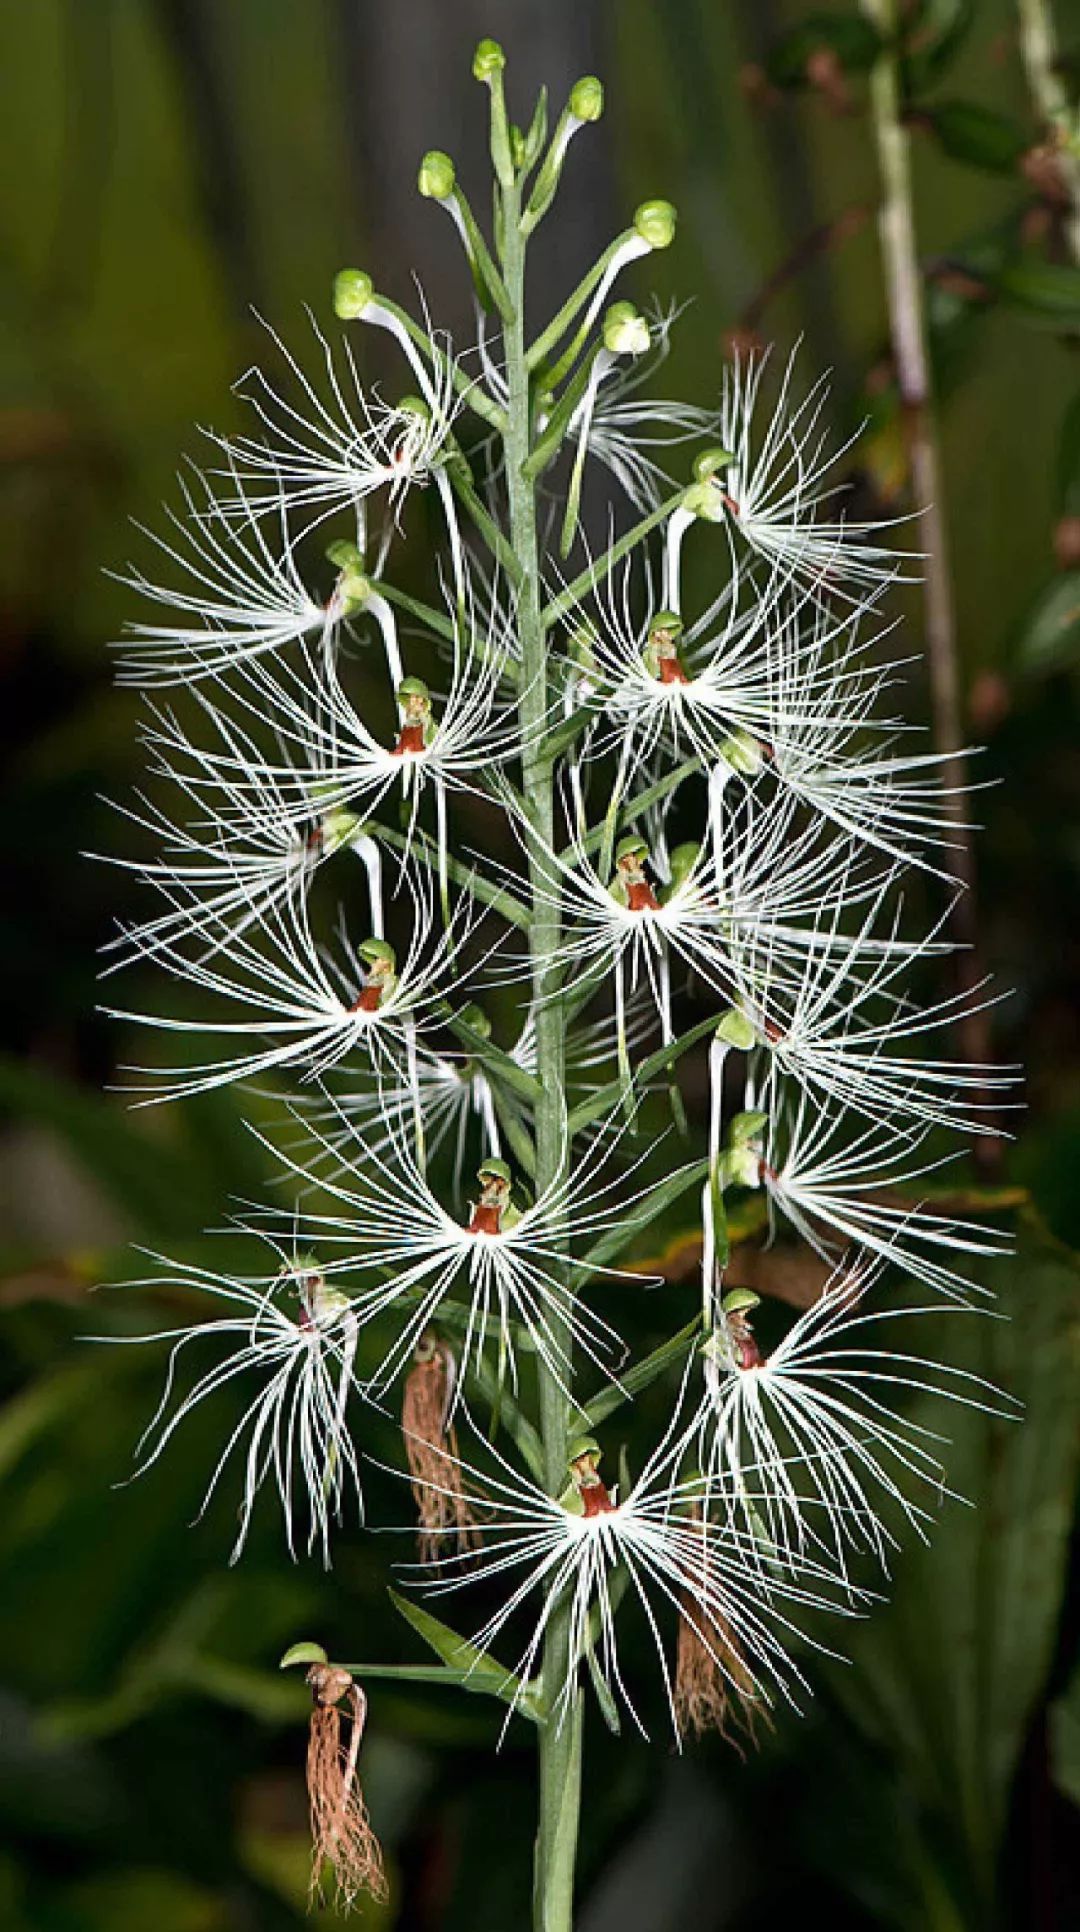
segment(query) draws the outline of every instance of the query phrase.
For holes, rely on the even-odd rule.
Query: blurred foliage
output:
[[[824,10],[785,0],[474,1],[266,0],[38,0],[10,13],[0,92],[5,194],[0,216],[0,634],[6,779],[0,942],[9,970],[0,1079],[5,1148],[0,1445],[0,1922],[12,1932],[273,1932],[302,1923],[306,1881],[302,1687],[275,1669],[285,1643],[309,1633],[343,1656],[430,1667],[431,1653],[388,1603],[381,1548],[348,1534],[333,1574],[286,1563],[272,1507],[261,1508],[243,1565],[225,1568],[234,1502],[225,1486],[192,1528],[236,1395],[192,1419],[147,1478],[119,1489],[160,1388],[161,1349],[85,1346],[87,1332],[131,1339],[177,1318],[127,1289],[90,1292],[143,1271],[129,1243],[205,1258],[232,1196],[266,1188],[265,1162],[229,1094],[133,1115],[101,1092],[132,1044],[95,1017],[94,948],[136,902],[127,874],[83,863],[81,850],[117,851],[125,832],[100,795],[122,796],[140,764],[134,704],[110,688],[106,645],[128,600],[102,567],[121,569],[199,423],[231,425],[230,383],[263,346],[252,304],[295,341],[343,259],[371,260],[391,294],[408,301],[414,260],[436,315],[465,316],[438,221],[411,194],[417,155],[433,143],[475,158],[466,54],[479,31],[502,36],[521,87],[600,70],[610,102],[561,246],[583,262],[645,194],[670,193],[683,214],[680,245],[658,265],[661,298],[697,290],[669,368],[673,388],[708,397],[730,334],[805,341],[808,368],[834,366],[833,429],[870,425],[856,453],[857,502],[903,516],[906,461],[878,267],[864,80],[878,41],[854,5]],[[1073,1540],[1079,1410],[1077,1274],[1062,1241],[1080,1245],[1076,968],[1075,678],[1080,648],[1080,270],[1064,248],[1059,173],[1025,91],[1007,0],[917,0],[903,9],[906,113],[912,131],[970,732],[990,745],[978,768],[983,952],[1016,990],[996,1015],[998,1048],[1030,1066],[1030,1115],[1007,1172],[1030,1193],[1018,1256],[994,1281],[1011,1324],[949,1320],[950,1353],[1025,1399],[1024,1425],[952,1416],[955,1486],[981,1509],[943,1499],[935,1545],[897,1562],[895,1600],[854,1635],[855,1668],[814,1667],[820,1695],[803,1720],[784,1717],[750,1764],[714,1743],[681,1761],[593,1725],[583,1845],[583,1932],[771,1926],[808,1908],[837,1927],[1037,1928],[1076,1923],[1080,1786],[1080,1665]],[[519,1717],[493,1757],[504,1713],[488,1700],[401,1680],[374,1686],[364,1782],[393,1867],[393,1906],[365,1922],[459,1932],[523,1922],[532,1819],[531,1735]],[[630,1319],[641,1354],[669,1327],[643,1296]],[[400,1488],[374,1472],[372,1519],[401,1521]],[[677,1205],[666,1233],[675,1256],[693,1233]],[[393,1459],[390,1420],[372,1455]],[[646,1431],[664,1396],[642,1395]]]

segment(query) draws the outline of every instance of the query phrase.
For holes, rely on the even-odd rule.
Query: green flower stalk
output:
[[[438,1594],[487,1578],[496,1607],[471,1639],[405,1603],[437,1655],[427,1678],[488,1693],[535,1734],[540,1780],[532,1911],[537,1932],[571,1932],[584,1754],[593,1722],[648,1724],[649,1694],[619,1663],[622,1598],[643,1604],[658,1656],[659,1697],[679,1744],[706,1729],[755,1731],[808,1694],[823,1624],[868,1607],[855,1559],[884,1566],[898,1525],[925,1534],[940,1467],[894,1407],[906,1385],[997,1408],[993,1390],[879,1340],[899,1271],[937,1306],[971,1303],[970,1261],[1000,1245],[982,1226],[919,1207],[940,1135],[981,1131],[976,1098],[1008,1083],[1005,1071],[948,1065],[934,1039],[956,1002],[919,1007],[909,973],[944,950],[938,930],[907,938],[898,919],[906,867],[949,871],[955,815],[934,756],[881,729],[880,601],[898,571],[877,530],[845,521],[822,428],[823,384],[799,399],[789,361],[770,414],[764,358],[728,366],[708,407],[648,396],[673,321],[614,287],[675,240],[675,209],[647,200],[552,316],[533,316],[526,256],[604,108],[600,81],[579,79],[549,138],[543,95],[524,131],[509,119],[502,49],[481,41],[473,70],[487,97],[496,220],[485,236],[443,151],[423,156],[418,190],[454,220],[476,295],[479,354],[466,357],[347,268],[332,289],[342,342],[317,334],[317,379],[273,336],[279,373],[248,376],[252,433],[214,440],[218,464],[163,537],[181,587],[129,577],[154,610],[119,645],[124,680],[147,688],[162,798],[127,812],[156,849],[129,865],[164,904],[114,943],[109,970],[140,960],[190,992],[176,1010],[119,1016],[201,1041],[197,1055],[135,1075],[142,1102],[246,1082],[259,1088],[259,1136],[295,1198],[248,1214],[267,1261],[254,1277],[163,1263],[154,1278],[204,1295],[211,1316],[167,1331],[167,1389],[139,1452],[149,1467],[204,1396],[228,1389],[238,1408],[209,1485],[241,1466],[240,1555],[253,1511],[276,1489],[291,1550],[321,1555],[358,1526],[362,1469],[395,1391],[402,1403],[400,1471],[420,1521],[418,1586]],[[309,1760],[317,1860],[348,1897],[386,1882],[358,1779],[366,1674],[301,1641],[284,1661],[307,1663],[315,1703]],[[774,1223],[830,1262],[823,1298],[768,1345],[782,1318],[726,1283],[729,1201],[761,1193]],[[619,1325],[641,1284],[630,1257],[678,1203],[701,1204],[701,1288],[665,1287],[673,1335],[643,1362],[627,1366]],[[632,1392],[664,1379],[667,1419],[632,1472],[615,1466],[605,1420]],[[390,335],[403,361],[403,400],[383,403],[361,374],[369,327]],[[581,529],[585,477],[614,488],[609,541],[597,550]],[[427,600],[400,559],[434,522],[445,540]],[[693,1053],[703,1058],[708,1116],[687,1123],[677,1069]],[[172,684],[190,689],[182,717],[155,701]]]

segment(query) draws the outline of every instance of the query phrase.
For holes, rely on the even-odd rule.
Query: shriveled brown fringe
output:
[[[358,1775],[358,1757],[366,1719],[367,1699],[348,1671],[331,1664],[313,1664],[306,1674],[313,1698],[307,1761],[307,1778],[313,1847],[310,1903],[322,1902],[325,1869],[333,1872],[338,1906],[348,1908],[365,1892],[379,1902],[389,1896],[381,1849],[369,1822]],[[341,1700],[347,1700],[347,1715],[341,1708]],[[347,1743],[342,1728],[348,1722]]]
[[[771,1726],[767,1704],[743,1655],[735,1631],[725,1619],[713,1610],[704,1618],[690,1579],[680,1593],[680,1610],[674,1693],[674,1714],[680,1741],[716,1730],[743,1757],[740,1733],[756,1746],[758,1719]],[[707,1581],[708,1562],[700,1513],[695,1509],[694,1518],[700,1533],[700,1582]]]
[[[459,1554],[478,1547],[480,1541],[471,1507],[463,1491],[455,1430],[447,1420],[453,1395],[454,1357],[447,1343],[429,1330],[419,1338],[403,1393],[402,1424],[405,1448],[419,1520],[418,1543],[421,1562],[429,1563],[448,1553]]]

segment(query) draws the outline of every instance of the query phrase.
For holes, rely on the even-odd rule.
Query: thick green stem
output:
[[[551,764],[537,755],[547,708],[546,646],[541,611],[536,507],[533,481],[525,474],[532,444],[532,415],[524,330],[524,240],[520,227],[520,193],[517,187],[503,189],[503,266],[513,314],[504,329],[505,364],[509,395],[504,439],[511,543],[521,570],[518,609],[522,665],[520,715],[524,752],[523,789],[531,826],[550,850],[554,845],[554,789]],[[566,1686],[570,1665],[569,1608],[558,1604],[549,1619],[542,1666],[543,1696],[551,1719],[539,1733],[539,1811],[534,1888],[535,1932],[571,1932],[574,1868],[580,1795],[580,1710],[566,1711],[561,1725],[554,1708]],[[542,1088],[535,1102],[536,1188],[538,1194],[561,1177],[567,1160],[563,1023],[557,1006],[549,997],[556,982],[560,926],[559,909],[551,904],[539,851],[529,859],[533,895],[530,941],[533,998],[536,1003],[537,1072]],[[539,1364],[541,1433],[547,1490],[558,1495],[565,1483],[569,1414],[567,1398],[555,1375]],[[555,1338],[568,1361],[572,1345],[568,1328]]]

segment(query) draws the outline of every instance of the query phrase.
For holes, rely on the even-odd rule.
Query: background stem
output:
[[[538,751],[547,709],[546,645],[542,618],[534,483],[525,475],[532,430],[524,325],[525,243],[520,231],[519,190],[504,190],[504,272],[513,314],[504,329],[505,366],[509,392],[505,449],[511,543],[523,575],[517,597],[522,666],[519,709],[523,754],[523,790],[533,829],[548,848],[554,847],[554,793],[552,764]],[[534,1883],[535,1932],[572,1932],[574,1870],[580,1802],[582,1715],[578,1693],[570,1710],[561,1705],[561,1723],[555,1707],[566,1688],[570,1671],[568,1604],[556,1605],[549,1620],[542,1663],[543,1692],[550,1722],[539,1730],[539,1812]],[[538,852],[529,856],[532,891],[530,946],[540,1094],[535,1104],[537,1196],[562,1178],[567,1158],[563,1016],[551,998],[561,923],[558,908],[551,905]],[[549,1494],[558,1495],[566,1483],[569,1412],[564,1388],[569,1373],[572,1338],[568,1324],[551,1317],[554,1340],[565,1361],[562,1381],[539,1360],[540,1427]]]
[[[967,823],[967,784],[956,616],[951,580],[943,471],[925,322],[922,277],[918,259],[909,136],[903,121],[898,43],[899,11],[896,0],[862,0],[862,10],[882,36],[883,46],[870,77],[870,100],[881,182],[879,224],[892,343],[912,494],[918,510],[923,566],[925,629],[933,738],[944,759],[941,770],[946,809],[952,821],[952,870],[962,889],[951,910],[951,933],[957,944],[956,971],[959,991],[972,991],[983,978],[977,952],[977,916],[973,838]],[[992,1057],[988,1014],[983,1011],[965,1013],[956,1024],[962,1055],[970,1063],[989,1063]],[[982,1163],[996,1159],[997,1141],[988,1136],[976,1136],[973,1149]],[[986,1094],[977,1096],[986,1115]]]
[[[1062,123],[1068,124],[1073,111],[1067,84],[1059,66],[1059,51],[1053,12],[1048,0],[1017,0],[1021,52],[1029,89],[1036,108],[1046,125],[1046,132],[1051,139]],[[1072,259],[1080,266],[1080,158],[1065,145],[1057,147],[1057,164],[1070,199],[1070,211],[1063,226]]]

